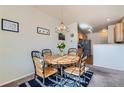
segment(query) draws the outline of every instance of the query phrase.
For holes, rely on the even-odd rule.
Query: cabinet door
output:
[[[124,27],[123,23],[120,24],[121,30],[120,32],[121,36],[122,37],[120,37],[123,43],[124,41]]]
[[[115,27],[115,42],[123,42],[124,40],[124,34],[123,27],[123,23],[117,23]]]
[[[108,26],[108,43],[115,43],[114,33],[115,25],[112,25]]]

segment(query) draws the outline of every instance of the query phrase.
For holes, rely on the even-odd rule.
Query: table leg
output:
[[[60,67],[61,73],[60,71],[61,77],[61,82],[60,80],[61,84],[61,87],[63,87],[63,66],[61,64]]]
[[[63,78],[63,66],[60,66],[61,71],[61,75]]]

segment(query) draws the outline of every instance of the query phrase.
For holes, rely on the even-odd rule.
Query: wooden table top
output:
[[[67,55],[63,56],[51,56],[45,57],[45,59],[46,63],[56,65],[57,64],[64,65],[77,63],[79,59],[79,56],[76,56]]]

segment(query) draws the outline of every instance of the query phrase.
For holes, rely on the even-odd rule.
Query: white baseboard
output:
[[[34,73],[35,72],[31,73],[25,75],[12,80],[5,82],[1,84],[0,85],[0,86],[4,86],[5,85],[13,82],[24,78],[26,77],[34,74]]]
[[[120,69],[113,68],[111,67],[101,66],[97,65],[93,65],[94,68],[98,68],[108,71],[118,71],[124,73],[124,70]]]

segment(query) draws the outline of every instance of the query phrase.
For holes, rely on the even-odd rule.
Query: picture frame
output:
[[[65,40],[65,35],[62,33],[58,33],[58,40]]]
[[[50,35],[50,30],[45,28],[39,27],[37,27],[37,33],[40,34],[46,35]]]
[[[19,23],[17,22],[6,19],[1,19],[1,29],[5,31],[15,32],[19,32]]]

